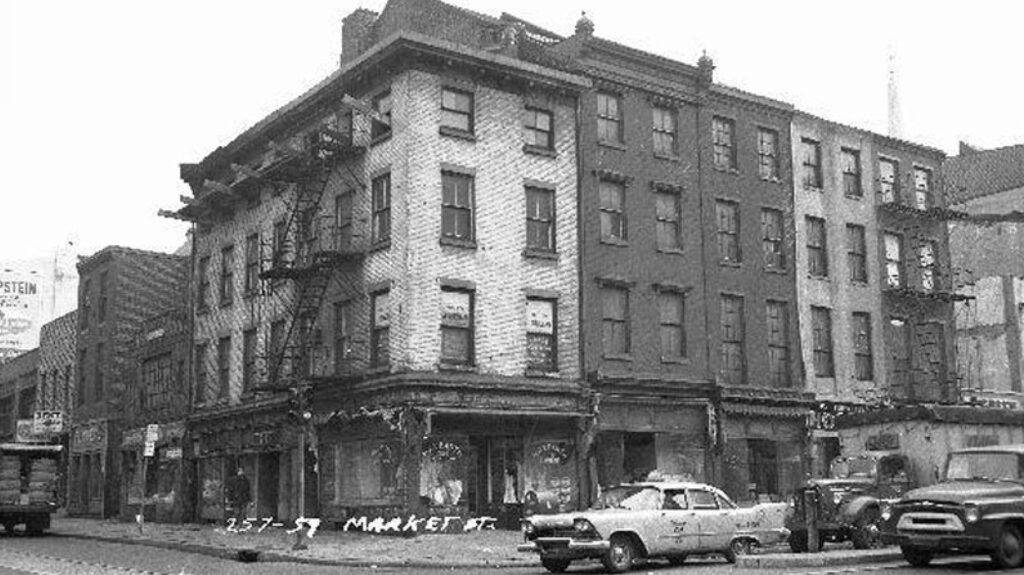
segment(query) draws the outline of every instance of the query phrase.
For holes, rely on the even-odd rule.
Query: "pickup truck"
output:
[[[50,518],[57,506],[56,492],[58,460],[62,447],[57,445],[22,443],[0,443],[0,522],[8,534],[12,533],[17,525],[24,524],[29,535],[39,535],[50,527]]]

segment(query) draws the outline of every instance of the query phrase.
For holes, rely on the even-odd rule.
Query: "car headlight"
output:
[[[976,504],[966,504],[964,513],[965,515],[965,520],[969,523],[973,523],[978,521],[980,517],[980,512]]]
[[[594,531],[594,527],[588,520],[581,518],[577,518],[573,524],[574,530],[580,533],[588,533]]]
[[[840,492],[834,492],[832,498],[832,502],[833,500],[834,505],[838,505],[842,502],[843,498],[843,494]]]
[[[525,539],[532,539],[535,535],[536,529],[532,522],[528,521],[522,521],[521,526]]]
[[[883,504],[881,510],[880,517],[882,521],[889,521],[892,515],[892,506],[889,504]]]

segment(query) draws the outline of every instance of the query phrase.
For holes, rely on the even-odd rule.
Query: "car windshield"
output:
[[[653,487],[646,486],[621,486],[607,489],[601,496],[595,507],[599,509],[612,508],[635,510],[656,510],[661,508],[661,494],[659,490]]]
[[[1022,481],[1020,455],[1013,453],[979,452],[953,453],[948,462],[946,476],[946,480],[962,480],[977,479]]]
[[[873,457],[862,456],[854,457],[838,458],[832,461],[830,472],[830,477],[838,479],[843,479],[853,477],[874,477],[876,472],[876,466],[877,460]]]

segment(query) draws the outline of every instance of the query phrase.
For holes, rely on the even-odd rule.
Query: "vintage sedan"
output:
[[[644,482],[618,486],[605,491],[594,509],[579,512],[531,517],[522,521],[525,543],[518,547],[519,551],[539,553],[542,565],[554,574],[566,570],[573,560],[599,559],[609,572],[622,572],[631,568],[635,561],[657,557],[666,558],[673,564],[680,564],[691,554],[722,553],[729,562],[759,546],[785,542],[789,532],[782,525],[782,505],[762,505],[739,509],[721,490],[709,485],[690,482]]]

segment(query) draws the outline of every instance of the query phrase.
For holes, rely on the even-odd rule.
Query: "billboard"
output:
[[[38,346],[40,329],[42,325],[77,307],[77,272],[74,266],[74,256],[69,253],[59,253],[53,257],[21,261],[0,262],[0,363],[8,359]]]

